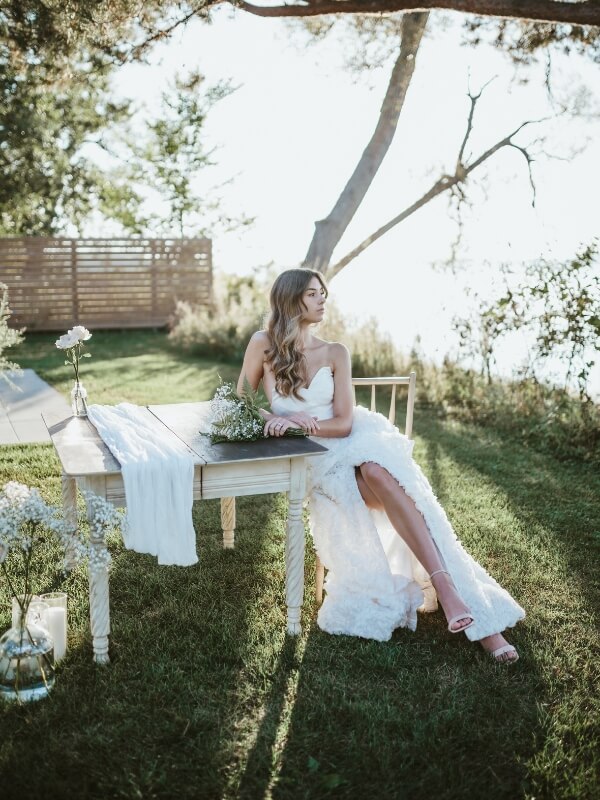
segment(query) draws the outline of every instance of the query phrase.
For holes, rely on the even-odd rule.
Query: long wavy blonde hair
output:
[[[286,397],[291,395],[300,399],[299,391],[307,382],[306,358],[299,348],[301,332],[300,324],[306,309],[302,297],[312,279],[317,277],[327,297],[328,290],[323,276],[319,272],[306,268],[287,269],[277,277],[271,289],[270,298],[271,313],[267,328],[271,346],[265,353],[265,357],[272,369],[275,377],[277,392]]]

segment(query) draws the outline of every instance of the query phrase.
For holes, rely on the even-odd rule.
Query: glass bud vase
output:
[[[71,405],[73,416],[78,417],[87,417],[87,391],[82,384],[78,380],[71,391]]]
[[[47,697],[55,682],[54,658],[54,644],[47,630],[29,618],[25,624],[20,620],[18,625],[9,629],[0,639],[0,696],[6,700],[24,703]]]

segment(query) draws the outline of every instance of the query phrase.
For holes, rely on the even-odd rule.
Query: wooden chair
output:
[[[407,377],[395,377],[352,378],[354,402],[356,406],[356,386],[371,386],[371,396],[370,411],[376,411],[376,386],[392,386],[392,392],[388,418],[391,423],[395,425],[396,409],[396,386],[408,385],[408,389],[405,428],[405,434],[410,440],[412,436],[412,431],[416,383],[416,374],[413,370]],[[323,587],[325,571],[324,567],[317,554],[316,559],[316,599],[318,604],[322,604],[323,596]]]

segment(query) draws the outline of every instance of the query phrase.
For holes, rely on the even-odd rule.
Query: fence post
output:
[[[78,284],[79,280],[78,275],[77,252],[77,240],[71,238],[70,243],[71,276],[72,296],[72,318],[74,324],[79,324],[80,320],[79,307],[79,297]]]

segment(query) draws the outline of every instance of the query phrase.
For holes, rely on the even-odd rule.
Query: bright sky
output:
[[[256,216],[254,227],[214,239],[215,268],[245,274],[270,260],[284,267],[297,265],[306,253],[315,221],[328,213],[373,131],[391,67],[358,78],[345,67],[343,55],[350,42],[334,36],[313,47],[284,21],[261,19],[222,8],[209,26],[195,21],[151,54],[149,66],[133,65],[120,69],[115,86],[125,96],[134,97],[148,115],[175,73],[199,69],[210,84],[229,77],[238,90],[215,107],[206,123],[207,140],[220,146],[214,183],[237,174],[235,182],[224,190],[227,212]],[[361,318],[375,315],[403,349],[408,350],[419,333],[425,355],[439,360],[457,344],[450,327],[453,315],[467,312],[470,288],[487,293],[499,263],[506,260],[519,269],[522,263],[540,256],[566,258],[600,231],[594,185],[600,162],[600,120],[589,121],[558,119],[533,127],[518,139],[524,145],[543,132],[548,135],[547,150],[566,160],[540,158],[534,166],[538,197],[533,210],[525,160],[516,150],[504,150],[480,170],[486,186],[471,184],[468,195],[475,205],[468,213],[462,250],[464,268],[456,275],[437,266],[448,256],[456,228],[449,216],[447,200],[440,197],[390,232],[340,273],[330,288],[341,308]],[[540,67],[529,83],[520,83],[507,59],[488,47],[461,47],[457,25],[449,25],[423,43],[395,141],[364,202],[335,255],[339,257],[421,195],[443,170],[452,170],[464,131],[468,107],[466,91],[469,72],[473,89],[497,75],[479,103],[471,145],[475,155],[526,120],[551,115]],[[580,84],[599,89],[597,68],[579,57],[555,59],[555,95],[573,99]],[[501,350],[500,367],[505,373],[523,357],[524,345],[514,340]],[[600,368],[597,364],[592,386],[600,395]],[[575,154],[575,147],[588,143],[584,152]]]

